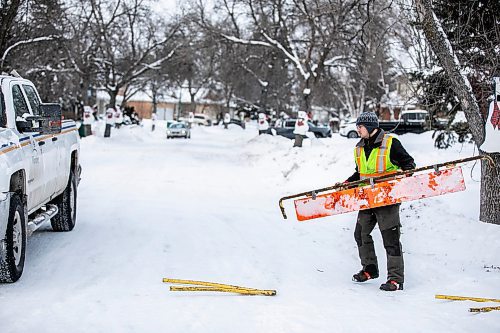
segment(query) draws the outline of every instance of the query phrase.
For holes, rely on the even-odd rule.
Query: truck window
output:
[[[39,109],[40,101],[37,94],[35,90],[32,86],[28,85],[23,85],[26,94],[32,110],[33,114],[38,115],[39,115]]]
[[[12,89],[12,91],[14,106],[16,117],[21,116],[25,113],[29,113],[29,110],[24,97],[20,88],[19,85],[14,85]]]

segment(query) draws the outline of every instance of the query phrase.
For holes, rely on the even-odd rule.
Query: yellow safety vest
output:
[[[399,168],[390,161],[390,152],[393,137],[385,133],[381,145],[381,146],[372,150],[367,160],[363,147],[356,147],[354,151],[355,159],[357,165],[361,180],[369,178],[397,172]]]

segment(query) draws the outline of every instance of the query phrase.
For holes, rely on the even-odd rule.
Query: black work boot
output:
[[[388,280],[388,281],[380,286],[380,289],[386,291],[392,291],[403,290],[403,283],[399,283],[393,280]]]
[[[352,280],[355,282],[364,282],[368,280],[377,278],[379,277],[379,273],[377,267],[373,265],[368,265],[365,267],[366,268],[361,270],[357,273],[353,275]]]

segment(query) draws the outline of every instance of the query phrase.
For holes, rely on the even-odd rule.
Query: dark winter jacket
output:
[[[414,169],[416,165],[413,158],[406,151],[399,140],[395,138],[393,138],[389,156],[392,163],[397,166],[403,170],[407,170]],[[379,128],[378,128],[373,136],[368,139],[362,139],[357,143],[356,147],[363,147],[365,155],[368,159],[372,150],[381,146],[382,141],[385,131]],[[360,175],[356,164],[356,170],[354,174],[350,176],[347,180],[349,182],[360,180]]]

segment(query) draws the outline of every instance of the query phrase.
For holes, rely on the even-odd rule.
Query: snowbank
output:
[[[475,315],[468,313],[469,307],[499,304],[434,300],[434,294],[447,294],[499,298],[500,264],[500,226],[478,222],[480,165],[464,165],[467,191],[404,204],[401,209],[403,249],[405,253],[406,279],[404,292],[389,293],[378,290],[385,277],[362,284],[351,283],[351,277],[360,267],[353,235],[356,212],[300,223],[295,220],[291,201],[285,204],[290,220],[283,220],[278,207],[279,198],[286,195],[327,186],[346,179],[354,171],[353,152],[355,141],[340,137],[306,140],[303,148],[293,148],[291,139],[258,134],[252,123],[245,131],[238,127],[194,127],[191,139],[166,140],[164,124],[158,121],[155,132],[146,121],[143,127],[127,126],[113,130],[111,138],[102,138],[103,128],[98,126],[97,135],[82,139],[82,181],[80,186],[77,227],[70,233],[53,233],[48,225],[29,239],[25,274],[17,284],[0,286],[1,332],[66,332],[70,326],[72,332],[395,332],[500,332],[500,311]],[[163,277],[204,280],[265,289],[277,289],[276,297],[253,297],[214,293],[173,293],[161,282]],[[446,151],[434,149],[431,133],[402,135],[400,139],[419,166],[473,155],[472,145],[458,145]],[[373,233],[382,273],[385,267],[385,257],[379,231]]]

